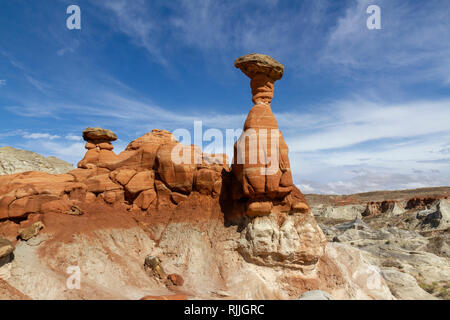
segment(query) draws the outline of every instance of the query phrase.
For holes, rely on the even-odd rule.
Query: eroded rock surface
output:
[[[450,260],[449,213],[448,209],[450,202],[448,198],[449,187],[432,190],[414,190],[399,192],[385,192],[382,199],[364,202],[365,195],[354,195],[346,197],[355,199],[349,203],[334,199],[330,196],[328,200],[322,196],[322,203],[314,202],[312,208],[328,240],[335,243],[342,243],[350,245],[361,250],[366,259],[378,267],[395,297],[399,299],[449,299]],[[375,199],[377,195],[369,195]],[[363,198],[357,203],[357,198]],[[318,197],[306,196],[313,199]],[[330,216],[329,212],[335,213]]]

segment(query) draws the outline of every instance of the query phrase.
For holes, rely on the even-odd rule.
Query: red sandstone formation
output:
[[[111,131],[106,129],[98,128],[88,128],[83,131],[83,139],[87,142],[85,147],[88,151],[82,161],[78,165],[79,168],[89,168],[89,164],[94,164],[117,161],[117,156],[112,152],[113,148],[111,141],[117,140],[117,136]]]
[[[111,131],[97,128],[84,130],[83,135],[87,142],[87,153],[76,169],[64,175],[53,175],[37,172],[31,172],[0,177],[0,219],[24,219],[30,214],[50,212],[71,212],[75,200],[88,203],[99,202],[114,206],[124,207],[130,210],[148,211],[160,208],[173,208],[185,200],[190,193],[195,192],[218,199],[221,191],[221,171],[229,171],[227,163],[211,162],[211,155],[202,154],[198,148],[182,146],[168,131],[155,130],[132,142],[121,154],[117,155],[109,147],[104,149],[103,144],[109,144],[115,135]],[[172,159],[172,151],[179,147],[180,154],[200,157],[203,161],[198,164],[192,163],[178,163]]]
[[[289,150],[280,131],[275,117],[271,109],[271,103],[273,96],[274,82],[282,78],[284,70],[284,66],[270,57],[262,54],[251,54],[238,58],[235,62],[235,67],[239,69],[251,79],[252,99],[254,106],[250,111],[244,125],[244,132],[235,145],[232,171],[236,182],[233,183],[233,199],[238,201],[239,205],[245,203],[245,208],[235,208],[243,210],[250,217],[269,215],[272,212],[283,212],[290,213],[295,212],[308,213],[310,209],[301,193],[293,184],[288,154]],[[246,198],[249,201],[241,201]]]

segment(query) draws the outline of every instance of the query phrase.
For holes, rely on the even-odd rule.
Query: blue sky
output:
[[[3,0],[0,4],[0,146],[11,146],[59,157],[75,164],[85,154],[80,132],[89,125],[110,128],[119,136],[114,149],[119,152],[132,140],[155,128],[173,130],[180,128],[193,129],[194,121],[203,121],[204,128],[240,129],[252,105],[248,78],[232,66],[236,57],[253,52],[269,54],[285,65],[285,75],[275,86],[275,97],[272,106],[289,147],[295,183],[305,192],[348,193],[378,190],[450,185],[450,1],[364,0],[295,0],[242,0],[238,1],[198,0],[110,0],[106,1],[24,0]],[[82,30],[68,30],[66,8],[75,3],[81,8]],[[366,8],[373,4],[380,6],[382,30],[368,30]]]

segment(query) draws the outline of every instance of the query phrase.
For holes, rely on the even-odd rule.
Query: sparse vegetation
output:
[[[440,282],[435,281],[430,284],[428,284],[422,281],[417,282],[421,288],[427,292],[438,298],[445,300],[450,300],[450,282]]]

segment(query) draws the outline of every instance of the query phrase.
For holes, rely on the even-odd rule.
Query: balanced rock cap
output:
[[[256,74],[261,73],[265,74],[269,77],[274,80],[278,80],[282,78],[284,71],[284,66],[280,63],[268,55],[253,53],[241,57],[237,59],[234,64],[236,68],[239,68],[245,74],[250,78],[253,78]]]
[[[110,130],[101,128],[91,128],[89,127],[83,131],[83,139],[86,141],[113,141],[117,140],[117,137],[115,133]]]

